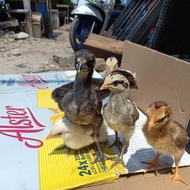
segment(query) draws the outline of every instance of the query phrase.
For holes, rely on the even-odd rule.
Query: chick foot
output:
[[[115,131],[115,137],[116,137],[114,142],[109,146],[109,148],[115,146],[117,146],[120,152],[121,152],[121,149],[122,143],[119,138],[118,136],[118,132]]]
[[[146,162],[142,161],[140,162],[148,165],[148,166],[144,171],[145,174],[150,168],[154,167],[155,171],[155,173],[156,177],[158,173],[157,169],[159,165],[158,160],[158,159],[160,155],[160,153],[157,153],[157,154],[152,162]]]
[[[121,165],[122,163],[123,167],[127,167],[126,166],[123,160],[123,157],[120,156],[122,155],[118,156],[117,157],[117,158],[115,162],[110,166],[110,170],[111,169],[115,166],[120,163]]]
[[[108,171],[105,163],[106,158],[105,157],[104,153],[102,151],[100,143],[98,138],[94,137],[94,140],[96,144],[97,148],[97,153],[96,157],[95,157],[93,162],[90,164],[95,164],[97,162],[101,162],[103,166],[105,172],[107,172]]]
[[[104,171],[107,172],[108,172],[108,170],[105,163],[106,158],[104,154],[99,154],[99,152],[96,156],[95,154],[94,161],[90,163],[93,164],[91,165],[98,163],[96,162],[101,162],[103,166]]]
[[[170,186],[177,180],[178,180],[187,185],[190,185],[188,183],[181,178],[178,172],[178,166],[177,164],[173,175],[166,178],[168,179],[172,179],[171,184],[170,182]]]
[[[110,169],[111,169],[116,165],[120,163],[124,166],[122,167],[126,167],[125,162],[124,164],[123,156],[125,151],[129,144],[129,141],[128,140],[124,140],[123,145],[120,156],[117,156],[117,158],[115,162],[111,165]]]
[[[110,156],[112,155],[108,155],[104,153],[103,152],[104,160],[117,160],[118,156],[116,155]],[[94,164],[99,161],[97,153],[94,157],[94,161],[90,163],[93,164]]]

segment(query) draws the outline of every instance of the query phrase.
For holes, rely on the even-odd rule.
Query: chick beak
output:
[[[48,140],[54,138],[54,137],[51,132],[50,133],[46,138],[46,140]]]
[[[148,131],[151,131],[153,129],[154,125],[150,124],[148,126]]]
[[[77,66],[77,72],[80,73],[82,67],[82,63],[78,63]]]
[[[101,86],[100,90],[102,90],[109,89],[109,85],[106,83],[105,83]]]
[[[113,67],[109,66],[110,73],[114,70],[115,70]]]

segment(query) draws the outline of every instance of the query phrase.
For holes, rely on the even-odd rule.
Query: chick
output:
[[[113,71],[119,69],[119,67],[117,58],[113,57],[109,57],[109,59],[108,57],[106,61],[106,65],[108,68],[108,74],[107,72],[106,76],[112,72]]]
[[[130,138],[133,134],[135,127],[135,123],[138,119],[139,117],[139,113],[136,107],[135,103],[131,102],[128,100],[130,88],[134,88],[136,89],[138,88],[133,76],[130,72],[123,70],[115,70],[105,78],[104,84],[102,85],[101,90],[106,89],[110,90],[111,94],[107,103],[107,104],[104,105],[103,110],[103,116],[107,123],[110,128],[117,132],[120,132],[124,134],[124,139],[120,156],[118,156],[116,161],[112,164],[111,168],[115,166],[116,164],[121,163],[125,168],[125,165],[123,159],[123,155],[129,143]]]
[[[53,100],[57,103],[58,103],[58,107],[59,105],[59,104],[66,93],[72,89],[73,89],[74,82],[70,82],[70,83],[65,84],[60,87],[57,88],[53,90],[51,96]]]
[[[73,88],[66,93],[59,104],[60,109],[64,112],[66,117],[72,122],[80,125],[84,125],[84,129],[88,125],[92,125],[94,142],[96,143],[98,152],[96,161],[101,161],[106,170],[105,161],[105,157],[101,149],[99,136],[100,130],[103,120],[103,118],[101,114],[102,102],[100,90],[95,84],[92,77],[94,69],[95,62],[95,58],[94,54],[90,51],[86,49],[81,49],[75,53],[75,68],[77,72],[74,83]]]
[[[117,58],[113,57],[110,57],[106,59],[106,63],[103,59],[103,63],[102,61],[97,61],[97,62],[94,69],[104,78],[114,70],[118,69],[119,68],[118,63],[118,62]]]
[[[53,100],[57,103],[58,103],[58,108],[59,106],[60,110],[62,110],[61,103],[62,98],[64,97],[67,92],[73,89],[74,82],[70,82],[70,83],[65,84],[60,87],[57,88],[53,90],[53,91],[51,95]],[[108,90],[102,91],[99,90],[104,81],[102,78],[92,78],[92,81],[91,82],[93,86],[93,89],[95,89],[99,95],[101,99],[102,100],[109,96],[110,94],[110,92]]]
[[[178,172],[179,163],[183,154],[184,154],[186,144],[187,144],[189,139],[187,135],[186,130],[177,122],[172,120],[172,112],[170,107],[166,102],[162,101],[156,101],[150,105],[147,111],[147,118],[148,118],[147,122],[143,127],[143,132],[148,143],[157,151],[157,155],[156,156],[152,162],[142,162],[148,164],[148,165],[147,169],[143,172],[147,172],[150,168],[154,167],[155,169],[156,175],[157,173],[158,159],[160,155],[160,154],[164,154],[171,155],[174,157],[175,165],[176,165],[174,173],[174,175],[170,177],[172,180],[170,184],[171,185],[173,184],[175,180],[179,180],[184,183],[187,184],[180,176]]]
[[[57,103],[60,110],[62,111],[61,102],[62,98],[64,97],[67,92],[73,89],[74,82],[70,82],[70,83],[65,84],[60,87],[57,88],[53,90],[52,94],[51,95],[52,99]],[[99,95],[101,100],[105,99],[106,98],[110,95],[110,92],[108,90],[102,91],[104,92],[99,91],[100,88],[103,83],[103,79],[101,78],[92,78],[93,88],[98,91],[97,92]]]
[[[77,150],[85,147],[90,145],[94,143],[93,132],[93,130],[92,125],[86,125],[86,126],[75,124],[65,117],[61,118],[59,118],[54,124],[49,134],[46,139],[59,138],[63,139],[65,145],[69,148],[73,150]],[[106,142],[107,140],[108,135],[107,133],[106,126],[102,124],[100,131],[100,142]]]

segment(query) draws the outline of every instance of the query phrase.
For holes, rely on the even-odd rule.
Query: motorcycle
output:
[[[6,21],[8,18],[8,13],[7,12],[9,8],[8,4],[6,4],[5,0],[0,0],[0,22]]]
[[[72,15],[74,17],[71,23],[70,27],[69,36],[71,46],[75,52],[76,51],[80,49],[81,49],[83,44],[90,34],[93,32],[93,33],[103,35],[103,34],[108,28],[116,17],[118,17],[114,15],[119,15],[119,12],[113,14],[114,4],[115,6],[115,0],[79,0],[78,5],[71,13],[71,17]]]

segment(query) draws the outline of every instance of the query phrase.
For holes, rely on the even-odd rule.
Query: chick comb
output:
[[[115,70],[111,72],[111,75],[119,74],[125,76],[123,77],[127,78],[128,82],[129,80],[130,88],[138,89],[138,88],[137,84],[132,73],[127,71],[128,70]]]
[[[166,102],[162,101],[157,101],[152,104],[154,104],[156,109],[158,109],[163,106],[168,106],[168,104]]]

